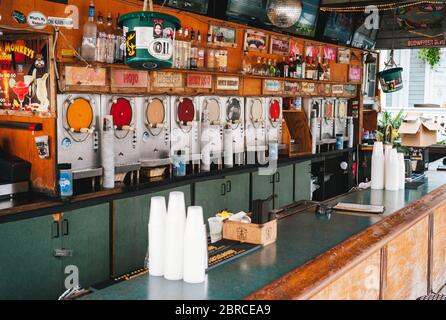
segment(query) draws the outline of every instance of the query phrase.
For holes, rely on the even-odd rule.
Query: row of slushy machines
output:
[[[283,114],[283,98],[201,96],[197,97],[177,96],[140,96],[79,94],[58,94],[58,164],[70,163],[75,178],[83,178],[101,176],[101,140],[104,115],[112,115],[114,130],[114,161],[117,172],[128,172],[144,168],[154,168],[170,164],[173,155],[183,151],[187,162],[201,164],[201,170],[210,170],[209,161],[228,166],[245,164],[247,152],[264,152],[271,141],[281,143]],[[334,99],[312,98],[303,100],[303,105],[310,121],[311,117],[318,119],[318,133],[313,133],[319,141],[328,135],[332,138],[341,133],[347,136],[347,99]],[[233,154],[232,161],[226,163],[228,149]]]

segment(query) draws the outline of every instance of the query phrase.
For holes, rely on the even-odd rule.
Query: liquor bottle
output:
[[[218,51],[218,71],[223,72],[227,72],[228,60],[228,54],[227,50],[223,49],[219,50]]]
[[[114,59],[115,63],[120,63],[124,61],[125,45],[125,38],[123,30],[120,26],[118,22],[119,20],[120,14],[118,14],[116,20],[116,24],[114,32],[115,36],[115,46]]]
[[[81,55],[83,59],[90,62],[95,60],[96,46],[97,40],[97,26],[94,20],[94,16],[95,6],[92,0],[89,7],[89,16],[87,21],[83,27],[83,33],[81,51]]]
[[[248,55],[248,51],[244,51],[244,56],[242,68],[242,74],[247,75],[248,75],[252,73],[252,67],[249,56]]]
[[[106,37],[106,43],[105,58],[105,62],[110,63],[114,63],[115,43],[115,34],[113,28],[113,22],[111,12],[107,16],[105,29]]]
[[[195,70],[197,69],[198,57],[198,50],[196,46],[195,33],[192,27],[191,31],[190,44],[190,55],[189,60],[190,58],[190,63],[189,68]]]
[[[262,75],[262,71],[261,70],[262,66],[262,62],[260,57],[258,57],[256,63],[253,67],[252,70],[252,74],[258,76]]]
[[[291,56],[289,58],[289,64],[288,62],[289,68],[289,77],[292,78],[296,78],[296,71],[295,67],[294,58],[295,57]]]
[[[285,57],[283,57],[283,61],[278,64],[278,68],[280,72],[280,76],[286,78],[290,77],[289,76],[289,67]]]
[[[320,81],[324,80],[324,78],[325,72],[321,62],[319,58],[317,69],[318,80],[320,80]]]
[[[308,56],[306,58],[306,68],[305,79],[309,80],[313,80],[314,79],[314,75],[315,71],[313,67],[312,58]]]
[[[207,41],[208,45],[212,43],[212,34],[210,29],[209,28],[207,35]]]
[[[278,60],[274,59],[273,64],[275,71],[275,75],[273,76],[278,77],[282,76],[281,75],[279,67],[278,69],[277,61]]]
[[[296,78],[297,78],[301,79],[303,76],[302,70],[303,72],[302,63],[302,58],[301,56],[297,56],[295,63],[296,74]]]
[[[261,76],[268,76],[269,74],[269,70],[267,60],[267,58],[264,58],[262,63],[261,66]]]
[[[206,58],[206,63],[207,69],[211,70],[211,71],[215,70],[215,49],[211,48],[209,48],[207,49]]]
[[[105,31],[105,27],[103,21],[103,17],[100,11],[97,18],[97,35],[96,54],[96,58],[95,60],[99,62],[106,62],[106,50],[107,36]]]
[[[275,67],[272,63],[272,60],[270,59],[268,59],[268,73],[267,75],[271,77],[274,77],[275,75]]]
[[[197,40],[196,44],[197,52],[197,68],[200,69],[204,69],[205,67],[205,49],[202,44],[202,40],[200,31],[198,31],[197,34]]]

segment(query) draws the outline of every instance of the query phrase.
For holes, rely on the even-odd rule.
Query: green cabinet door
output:
[[[227,208],[226,199],[226,190],[227,188],[225,179],[221,178],[221,179],[199,182],[195,184],[195,192],[194,205],[203,207],[203,212],[205,221],[210,217],[215,216],[215,214]]]
[[[53,256],[54,249],[59,248],[61,244],[60,234],[57,222],[54,221],[51,215],[42,217],[7,223],[0,224],[0,299],[57,299],[63,291],[61,274],[62,268],[61,260]]]
[[[295,201],[306,200],[311,200],[311,161],[307,161],[295,164],[295,192],[294,199]]]
[[[249,200],[250,196],[249,192],[250,180],[250,173],[245,173],[247,174],[243,174],[226,177],[226,208],[233,213],[237,213],[241,211],[249,212]]]
[[[120,276],[139,269],[144,266],[144,261],[147,250],[148,236],[148,226],[150,202],[150,195],[144,195],[138,197],[130,198],[114,201],[113,206],[114,240],[114,250],[113,255],[114,261],[113,276]]]
[[[274,184],[274,191],[275,195],[274,202],[274,208],[278,209],[279,208],[292,204],[294,199],[293,189],[294,185],[294,168],[292,164],[288,166],[278,168],[274,176],[275,181]]]
[[[252,200],[262,199],[263,200],[268,198],[272,196],[274,189],[274,176],[268,175],[261,175],[257,172],[252,173]],[[269,201],[269,210],[272,210],[273,206],[273,201]]]
[[[81,287],[88,288],[89,286],[109,280],[110,276],[110,220],[109,203],[63,213],[62,222],[62,241],[63,249],[72,250],[72,256],[61,258],[63,263],[63,274],[68,266],[76,266],[79,272],[79,283]],[[64,274],[64,280],[69,275]]]

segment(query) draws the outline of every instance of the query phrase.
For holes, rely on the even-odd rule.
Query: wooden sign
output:
[[[300,84],[299,82],[291,81],[285,81],[284,86],[284,94],[291,95],[295,95],[299,93],[300,89]]]
[[[240,86],[240,79],[241,78],[237,77],[218,76],[216,80],[216,88],[217,90],[228,91],[238,91]]]
[[[407,47],[413,48],[418,47],[442,47],[446,46],[446,39],[444,38],[438,38],[434,39],[411,39],[407,41]]]
[[[148,72],[146,71],[130,70],[120,69],[116,69],[111,71],[111,86],[117,88],[129,88],[133,87],[140,88],[147,88],[148,84]]]
[[[212,75],[196,74],[188,74],[186,78],[186,85],[188,88],[203,89],[211,89],[212,87]]]
[[[270,39],[270,54],[285,55],[289,55],[290,51],[290,41],[288,38],[275,36],[272,35]]]
[[[332,85],[332,94],[336,95],[337,94],[343,94],[344,92],[344,85]]]
[[[79,67],[79,66],[65,66],[65,84],[68,86],[107,86],[107,70],[104,68]]]
[[[169,72],[153,72],[153,87],[158,88],[182,88],[183,86],[183,74],[179,73]]]
[[[357,92],[357,85],[348,84],[347,86],[346,84],[344,89],[346,94],[354,96],[356,96]]]
[[[278,94],[283,92],[283,82],[279,80],[265,79],[263,82],[263,94]]]
[[[306,94],[312,94],[316,93],[316,85],[315,83],[303,82],[302,85],[302,92]]]
[[[244,46],[244,50],[247,51],[267,51],[267,42],[268,38],[267,33],[250,29],[249,29],[245,31]]]

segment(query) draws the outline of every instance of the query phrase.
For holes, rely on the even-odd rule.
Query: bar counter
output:
[[[437,163],[431,163],[425,184],[417,190],[407,190],[397,192],[364,190],[355,191],[328,201],[328,203],[347,202],[366,204],[384,205],[386,209],[382,216],[359,216],[334,213],[328,217],[317,215],[309,210],[286,217],[279,221],[277,242],[241,258],[223,265],[209,272],[205,283],[196,285],[187,284],[182,281],[169,281],[146,274],[93,292],[82,299],[257,299],[414,299],[433,290],[438,290],[445,284],[446,262],[444,250],[446,239],[446,221],[445,217],[446,199],[445,173],[436,171]]]

